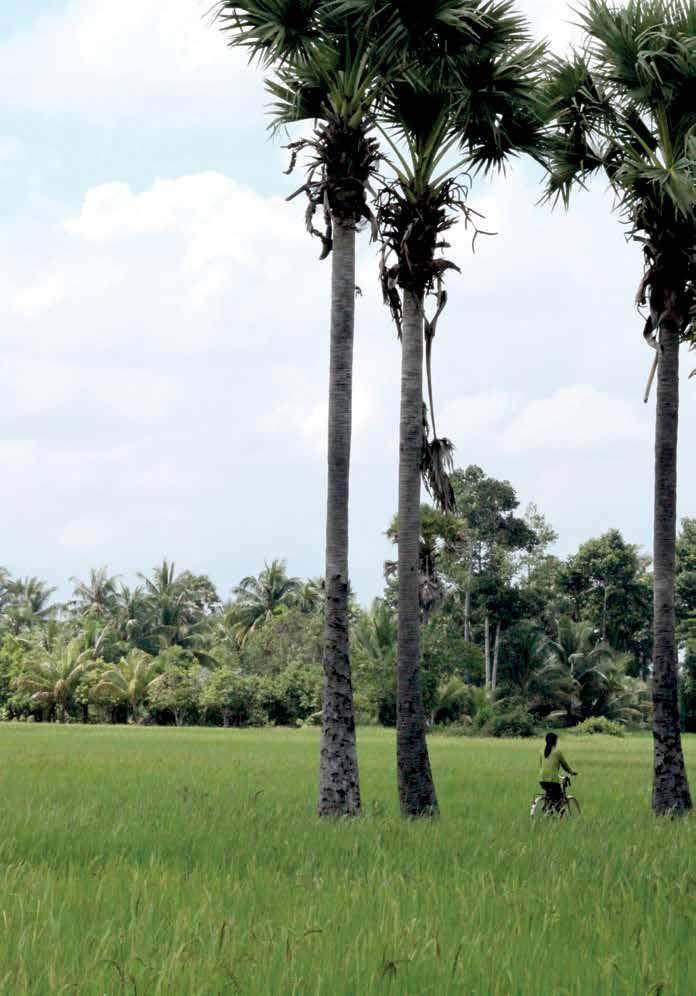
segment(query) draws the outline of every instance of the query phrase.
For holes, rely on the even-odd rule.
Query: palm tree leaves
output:
[[[286,563],[277,559],[266,565],[259,575],[245,577],[234,590],[236,600],[233,612],[233,628],[241,647],[250,634],[267,619],[291,606],[303,587],[299,579],[287,576]]]
[[[647,342],[654,346],[666,321],[683,337],[694,340],[696,302],[696,4],[690,0],[631,0],[621,8],[602,0],[588,0],[580,19],[587,33],[586,53],[552,65],[547,83],[547,106],[556,130],[549,141],[547,197],[568,202],[572,187],[585,184],[590,175],[603,169],[616,195],[618,207],[632,237],[643,246],[646,270],[637,295],[638,304],[648,304],[650,313],[644,333]]]
[[[96,666],[101,644],[101,638],[92,648],[85,648],[83,639],[77,638],[65,643],[60,643],[50,649],[36,648],[23,659],[21,673],[13,680],[13,687],[21,691],[29,692],[35,700],[56,706],[60,709],[61,719],[65,718],[67,708],[73,698],[77,686],[83,677]]]
[[[222,31],[229,34],[229,45],[247,47],[252,58],[267,66],[278,62],[284,63],[293,58],[307,58],[312,47],[321,36],[318,11],[321,6],[320,0],[220,0],[213,7],[214,17]]]

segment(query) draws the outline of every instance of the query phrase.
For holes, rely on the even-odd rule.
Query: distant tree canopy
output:
[[[626,724],[644,724],[649,713],[651,625],[651,561],[615,529],[586,542],[564,560],[550,552],[557,535],[535,505],[521,511],[514,487],[471,466],[453,473],[456,507],[450,515],[423,506],[421,546],[422,667],[425,708],[431,724],[458,723],[472,731],[520,733],[541,723],[571,725],[598,714]],[[205,723],[232,726],[315,722],[321,710],[323,605],[323,580],[293,578],[280,557],[231,588],[231,597],[223,599],[210,579],[164,561],[130,587],[101,567],[72,582],[73,594],[64,604],[55,600],[55,589],[36,578],[17,579],[0,569],[0,715],[8,719],[157,723]],[[398,575],[395,564],[385,565],[385,592],[368,609],[349,599],[356,709],[359,722],[393,725],[396,715],[396,614]],[[683,662],[681,700],[685,727],[696,730],[696,519],[684,519],[678,543],[678,620]],[[393,541],[399,533],[396,517],[386,531]]]

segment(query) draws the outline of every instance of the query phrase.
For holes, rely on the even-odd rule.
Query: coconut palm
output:
[[[561,669],[549,664],[549,641],[547,635],[533,623],[523,623],[518,626],[515,635],[515,651],[505,669],[502,683],[506,694],[521,698],[526,702],[530,711],[545,714],[551,711],[556,703],[565,683],[565,677]]]
[[[70,605],[80,616],[89,616],[104,617],[110,614],[116,604],[116,578],[109,576],[107,566],[97,569],[91,569],[88,577],[84,582],[74,577],[70,579],[74,585],[73,598]]]
[[[143,587],[138,585],[134,588],[121,584],[115,594],[115,603],[112,625],[116,636],[120,641],[133,643],[137,645],[146,637],[150,619],[150,606]]]
[[[675,570],[679,355],[680,341],[696,341],[696,46],[696,3],[692,0],[632,0],[621,8],[602,0],[589,0],[580,18],[587,35],[587,52],[554,65],[549,84],[549,104],[558,126],[549,165],[548,196],[568,202],[573,186],[584,186],[595,173],[607,175],[629,234],[643,249],[646,269],[638,291],[638,303],[647,307],[644,338],[657,351],[646,399],[656,370],[657,394],[655,457],[653,719],[654,748],[653,810],[657,813],[683,813],[692,808],[681,743],[678,704],[678,665],[675,632]]]
[[[218,23],[229,34],[230,44],[245,46],[273,75],[267,86],[273,98],[273,121],[275,128],[303,121],[317,122],[312,137],[292,144],[291,170],[302,152],[310,155],[307,181],[297,193],[307,194],[306,226],[322,243],[322,258],[332,255],[326,542],[326,573],[323,710],[318,809],[321,815],[356,814],[361,810],[349,651],[349,616],[348,520],[352,417],[352,392],[356,281],[356,232],[363,220],[371,220],[367,192],[378,163],[378,145],[372,135],[374,103],[378,94],[374,62],[366,48],[361,11],[337,14],[336,0],[221,0],[217,6]],[[323,232],[314,227],[314,218],[318,208],[325,218]]]
[[[576,622],[567,617],[562,617],[558,622],[556,639],[547,641],[547,659],[539,677],[545,680],[557,683],[555,697],[558,703],[563,705],[569,722],[577,721],[597,713],[597,705],[607,694],[607,675],[614,658],[614,653],[608,645],[596,639],[592,624],[584,621]]]
[[[431,355],[437,325],[448,299],[442,282],[446,271],[459,268],[440,255],[448,233],[461,217],[476,229],[476,213],[467,205],[468,183],[459,177],[464,165],[475,171],[498,168],[518,151],[536,151],[542,133],[534,79],[542,49],[529,45],[525,21],[513,12],[511,2],[441,0],[433,4],[407,4],[374,0],[372,28],[390,49],[391,72],[384,85],[381,115],[394,162],[395,178],[381,193],[379,218],[383,243],[382,284],[402,341],[399,497],[399,614],[397,754],[399,791],[402,813],[413,816],[437,811],[437,800],[428,756],[420,675],[419,558],[421,474],[436,501],[444,511],[454,508],[454,495],[448,476],[453,444],[437,435],[433,401]],[[431,439],[424,427],[423,381],[424,351],[427,374]],[[435,317],[426,319],[426,298],[435,295]]]
[[[323,610],[324,606],[325,586],[323,578],[313,578],[305,581],[300,584],[295,593],[293,599],[293,605],[300,609],[304,614],[313,614]]]
[[[175,646],[188,647],[196,642],[199,627],[202,620],[202,612],[196,603],[192,593],[187,584],[187,580],[192,575],[182,574],[177,576],[175,564],[165,560],[148,575],[138,574],[144,582],[144,592],[150,616],[150,620],[160,645],[160,650]]]
[[[250,634],[266,620],[291,606],[302,587],[300,579],[287,576],[286,561],[276,559],[266,564],[258,576],[249,576],[243,579],[233,592],[236,599],[233,611],[235,619],[235,631],[241,647]]]
[[[134,721],[138,720],[140,708],[155,680],[161,674],[161,667],[156,659],[138,649],[133,649],[115,665],[104,672],[92,691],[95,700],[107,695],[128,703]]]
[[[17,690],[30,692],[34,700],[56,708],[60,722],[65,722],[68,710],[73,701],[76,689],[82,678],[97,665],[104,633],[93,646],[85,648],[84,638],[77,638],[70,641],[56,644],[50,649],[36,648],[28,654],[22,662],[20,674],[13,680],[13,685]]]
[[[56,590],[34,576],[6,581],[3,598],[2,623],[7,630],[15,635],[38,624],[43,625],[55,615],[58,607],[50,602],[51,597]]]

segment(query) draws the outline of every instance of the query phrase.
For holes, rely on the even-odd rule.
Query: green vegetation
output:
[[[18,726],[2,724],[0,730],[2,944],[0,948],[0,991],[20,994],[121,992],[209,994],[221,992],[363,994],[387,991],[432,994],[471,992],[528,996],[694,992],[694,961],[685,956],[693,940],[693,822],[656,822],[649,816],[650,742],[648,736],[576,738],[563,746],[580,775],[573,786],[584,810],[578,822],[529,824],[540,742],[432,738],[430,750],[443,818],[434,822],[400,820],[394,767],[394,734],[379,730],[358,730],[365,817],[358,821],[332,823],[315,819],[318,731],[239,731]],[[696,764],[696,740],[686,738],[687,761]]]
[[[615,530],[587,542],[563,561],[548,553],[556,533],[534,505],[521,514],[514,487],[471,467],[452,473],[455,507],[447,516],[427,505],[421,508],[419,607],[422,629],[422,681],[425,716],[430,730],[455,727],[458,734],[524,737],[550,726],[568,728],[600,716],[625,728],[646,728],[650,720],[651,562]],[[0,717],[15,720],[220,726],[315,725],[322,719],[323,580],[291,578],[283,561],[276,560],[232,588],[229,601],[224,601],[211,581],[165,562],[130,588],[101,567],[83,581],[73,578],[74,594],[64,604],[38,579],[15,581],[4,571],[0,580]],[[361,724],[395,726],[398,580],[395,563],[385,563],[385,594],[367,610],[350,598],[349,615],[356,717]],[[684,729],[694,729],[696,638],[696,520],[685,519],[677,546],[677,619],[682,657],[680,696]],[[399,524],[395,517],[387,533],[395,541]]]

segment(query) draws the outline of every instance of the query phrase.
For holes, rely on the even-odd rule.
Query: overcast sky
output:
[[[283,202],[298,180],[283,175],[287,156],[265,130],[262,83],[203,17],[210,0],[32,0],[4,0],[0,8],[0,288],[2,424],[0,430],[0,562],[16,574],[36,574],[65,589],[67,578],[103,563],[126,578],[167,556],[181,567],[211,574],[224,596],[240,578],[280,555],[296,575],[319,575],[323,569],[329,265],[317,262],[318,246],[303,233],[303,204]],[[475,185],[471,201],[499,237],[479,241],[475,257],[463,231],[453,241],[462,276],[450,280],[450,306],[440,326],[434,354],[440,431],[455,440],[459,466],[475,463],[515,484],[523,504],[535,502],[560,533],[558,552],[565,554],[589,537],[618,526],[629,541],[651,547],[652,413],[641,400],[652,355],[642,342],[642,324],[632,305],[642,266],[601,189],[580,198],[569,215],[536,207],[540,177],[522,166],[503,179]],[[382,589],[382,563],[391,550],[383,534],[397,503],[399,347],[378,294],[374,248],[363,237],[359,281],[364,293],[358,308],[351,560],[354,585],[365,602]],[[695,463],[687,458],[696,424],[689,358],[685,354],[681,454],[681,514],[694,514]],[[562,49],[571,37],[562,0],[522,0],[536,28]]]

